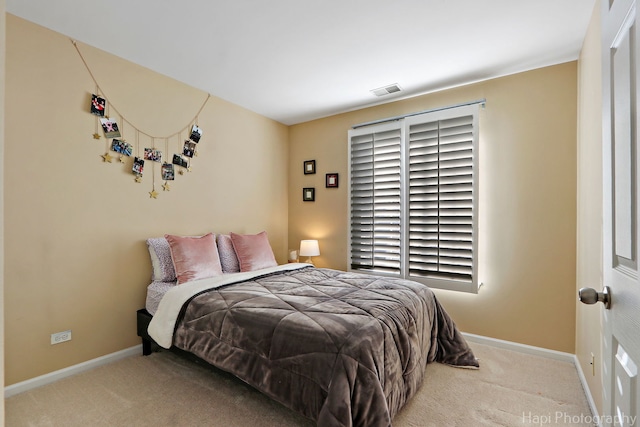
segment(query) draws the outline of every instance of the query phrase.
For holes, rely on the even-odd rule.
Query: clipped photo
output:
[[[143,174],[144,164],[144,160],[138,157],[135,157],[134,160],[132,171],[134,174],[142,176],[141,175]]]
[[[100,117],[104,117],[105,113],[106,101],[104,98],[97,96],[99,95],[92,94],[91,109],[91,113],[95,115]]]
[[[188,168],[188,163],[186,159],[184,159],[181,155],[177,154],[174,154],[172,163],[175,165],[186,168],[187,166]]]
[[[168,181],[169,180],[173,180],[175,179],[174,166],[173,164],[165,163],[164,163],[161,168],[162,180]]]
[[[189,158],[193,158],[196,148],[196,144],[193,142],[189,141],[185,141],[182,155],[189,157]]]
[[[190,138],[193,142],[198,143],[202,135],[202,131],[197,125],[193,125],[190,136]]]
[[[144,151],[144,159],[157,162],[161,162],[162,156],[162,152],[159,150],[152,148],[145,148]]]
[[[131,156],[133,151],[133,149],[132,145],[123,140],[117,139],[113,139],[112,141],[111,150],[124,155],[127,156]]]
[[[99,120],[105,133],[105,138],[118,138],[122,136],[119,130],[118,126],[116,122],[108,118],[103,118]]]

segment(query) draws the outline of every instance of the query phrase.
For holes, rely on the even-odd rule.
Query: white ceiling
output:
[[[596,0],[207,0],[5,0],[8,12],[166,75],[288,125],[449,87],[577,59]],[[395,83],[404,89],[401,93],[377,98],[369,90]]]

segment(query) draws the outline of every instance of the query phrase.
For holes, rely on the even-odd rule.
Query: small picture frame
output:
[[[303,188],[303,201],[306,202],[311,202],[315,201],[315,188]]]
[[[316,164],[315,160],[306,160],[308,161],[304,161],[304,173],[305,175],[310,174],[315,174],[316,172]]]
[[[338,188],[339,186],[339,174],[337,173],[329,173],[327,174],[326,175],[326,188]]]

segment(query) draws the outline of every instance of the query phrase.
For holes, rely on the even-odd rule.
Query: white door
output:
[[[640,186],[638,140],[640,117],[640,72],[638,58],[640,51],[640,34],[635,0],[601,0],[603,45],[603,214],[603,284],[610,288],[611,308],[603,310],[603,385],[604,391],[603,426],[640,426],[636,418],[640,411],[640,383],[637,378],[640,365],[640,281],[638,257],[640,246],[640,218],[638,206]]]

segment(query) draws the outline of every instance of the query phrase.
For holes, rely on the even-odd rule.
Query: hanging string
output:
[[[194,126],[199,127],[198,124],[199,114],[200,113],[196,114]],[[196,144],[196,146],[194,150],[194,156],[198,157],[198,153],[197,149],[199,144]]]
[[[178,135],[178,141],[177,139],[178,145],[178,153],[177,155],[183,160],[182,154],[183,152],[183,146],[184,144],[182,136],[182,132],[181,131]],[[181,162],[179,166],[180,170],[177,172],[181,175],[185,174],[184,173],[184,169]]]
[[[120,134],[121,135],[116,138],[118,139],[122,139],[124,136],[123,132],[124,128],[123,121],[123,117],[120,115],[118,115],[119,120],[115,119],[113,121],[115,124]],[[108,144],[108,148],[111,148],[111,146],[112,145]]]
[[[121,116],[121,128],[120,126],[121,138],[120,147],[124,148],[124,143],[125,145],[126,140],[124,132],[124,126],[125,120]],[[125,163],[125,155],[121,152],[120,155],[119,162],[121,163]]]
[[[89,66],[81,52],[76,41],[72,39],[70,40],[77,52],[94,83],[97,89],[96,92],[101,93],[106,100],[108,97],[102,87],[101,88]],[[189,121],[189,123],[193,122],[197,120],[197,118],[204,108],[211,96],[208,92],[206,98],[196,113],[193,119]],[[156,136],[149,133],[143,131],[139,128],[133,125],[130,120],[129,123],[136,131],[145,135],[152,139],[159,138],[164,138],[167,136]],[[113,108],[114,112],[121,117],[124,117],[119,112],[116,107],[111,104],[111,102],[107,102],[107,112],[106,110],[107,118],[109,115],[108,110],[110,104]],[[189,129],[189,125],[188,125],[180,131],[170,135],[175,135],[186,129],[187,130]]]
[[[170,171],[172,171],[173,170],[168,167],[170,166],[165,166],[165,164],[169,165],[170,164],[169,159],[169,138],[165,138],[165,147],[164,147],[166,155],[167,156],[163,162],[163,164],[161,168],[161,174],[167,174],[166,176],[162,176],[163,180],[165,181],[163,185],[162,184],[163,191],[170,191],[170,186],[167,178],[169,178]]]
[[[135,133],[135,143],[136,147],[135,149],[136,151],[134,161],[134,167],[140,159],[139,138],[139,132],[136,128]],[[142,181],[142,173],[136,173],[135,182],[137,183],[141,183]]]
[[[154,192],[155,190],[155,174],[156,164],[157,162],[153,160],[151,160],[152,166],[152,185]],[[156,149],[155,146],[155,141],[152,141],[152,146],[150,159],[152,158],[151,156],[155,156]]]
[[[151,171],[152,177],[152,190],[153,191],[149,192],[150,198],[157,199],[158,194],[156,191],[155,187],[156,167],[156,163],[158,163],[154,160],[151,160],[151,155],[150,158],[152,165],[152,173]],[[152,146],[150,154],[154,156],[156,155],[156,147],[155,140],[152,139],[151,144]]]
[[[100,131],[100,120],[98,115],[96,113],[95,120],[95,132],[93,136],[95,140],[100,138],[99,129]],[[95,91],[95,95],[98,96],[100,95],[99,90],[99,88],[96,84]],[[97,107],[96,105],[96,109],[97,111]]]

